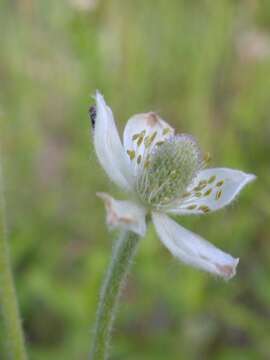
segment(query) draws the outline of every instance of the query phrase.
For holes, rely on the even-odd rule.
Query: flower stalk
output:
[[[109,350],[111,334],[113,323],[117,309],[118,300],[128,272],[137,249],[139,241],[139,236],[134,233],[127,231],[123,231],[114,246],[112,258],[101,290],[94,333],[92,349],[90,357],[91,360],[103,360],[108,359],[108,350]]]
[[[0,308],[4,326],[3,342],[7,352],[7,359],[26,360],[27,358],[25,347],[24,340],[16,294],[11,268],[8,243],[6,238],[5,207],[3,185],[2,170],[0,166]]]
[[[105,193],[96,193],[104,202],[107,214],[106,219],[109,228],[120,228],[124,231],[115,246],[113,256],[101,292],[91,356],[91,360],[107,360],[111,332],[117,306],[117,301],[140,237],[145,235],[150,218],[161,241],[173,255],[186,264],[229,280],[234,276],[239,259],[231,256],[197,235],[186,229],[169,217],[173,214],[178,215],[206,214],[220,209],[230,204],[247,184],[255,180],[255,175],[228,168],[215,168],[205,169],[210,155],[204,156],[192,135],[182,134],[176,135],[174,129],[154,112],[136,114],[129,119],[125,127],[122,142],[119,136],[112,112],[101,94],[96,92],[96,106],[89,108],[95,151],[100,163],[111,180],[128,195],[128,200],[117,200]]]

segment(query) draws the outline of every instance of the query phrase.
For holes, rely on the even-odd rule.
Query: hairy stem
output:
[[[3,343],[7,352],[8,359],[13,360],[26,360],[27,358],[24,345],[24,339],[21,324],[15,289],[13,277],[11,269],[8,244],[6,239],[5,218],[5,210],[2,173],[1,164],[0,165],[0,308],[4,326],[4,333],[0,335],[3,336]]]
[[[94,336],[92,350],[90,357],[91,360],[103,360],[108,359],[108,353],[110,342],[111,332],[120,293],[124,283],[133,258],[135,254],[139,240],[139,237],[135,234],[127,231],[121,233],[120,237],[115,244],[111,261],[101,290],[96,323],[94,331]]]

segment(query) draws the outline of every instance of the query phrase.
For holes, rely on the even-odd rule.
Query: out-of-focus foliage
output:
[[[212,154],[212,166],[228,166],[257,174],[258,180],[247,188],[233,206],[216,214],[193,218],[182,218],[179,222],[241,259],[237,276],[227,283],[178,263],[159,242],[152,227],[143,241],[122,299],[122,304],[114,333],[113,359],[145,360],[178,359],[270,359],[270,353],[270,160],[270,1],[230,1],[138,0],[134,1],[76,0],[65,1],[1,0],[0,7],[1,45],[0,50],[0,108],[2,156],[4,161],[9,240],[23,320],[32,359],[45,360],[87,359],[100,283],[110,256],[113,241],[104,224],[104,208],[95,195],[96,191],[106,191],[121,194],[109,182],[96,160],[89,130],[88,108],[95,90],[100,89],[113,109],[121,132],[127,118],[134,113],[152,110],[157,111],[181,132],[191,133],[198,138],[202,148]]]

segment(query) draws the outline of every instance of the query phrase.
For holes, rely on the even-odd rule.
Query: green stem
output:
[[[119,296],[124,283],[133,258],[136,252],[137,246],[140,238],[135,234],[130,232],[123,232],[120,236],[115,245],[112,258],[101,290],[96,323],[94,331],[94,335],[92,351],[90,357],[91,360],[103,360],[107,359],[112,327],[117,307]]]
[[[8,354],[8,359],[13,360],[26,360],[27,358],[24,345],[24,339],[21,324],[18,307],[14,283],[10,262],[9,250],[6,238],[5,221],[5,209],[3,188],[3,184],[1,164],[0,165],[0,308],[4,326],[3,342]]]

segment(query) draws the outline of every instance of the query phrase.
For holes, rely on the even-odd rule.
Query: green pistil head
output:
[[[183,195],[187,187],[191,182],[200,168],[202,162],[200,150],[194,138],[189,135],[181,134],[183,135],[173,136],[159,146],[156,146],[148,158],[147,162],[147,166],[143,167],[139,175],[137,183],[137,192],[142,201],[149,206],[156,208],[163,206],[169,205],[170,203]]]

